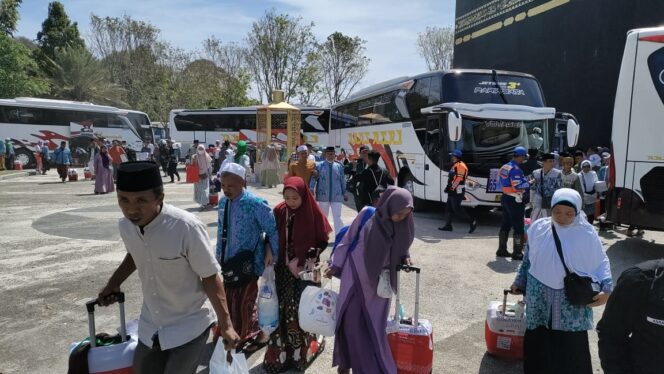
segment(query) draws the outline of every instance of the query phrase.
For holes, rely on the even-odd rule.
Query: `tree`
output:
[[[203,41],[203,57],[213,62],[220,71],[219,79],[219,83],[222,88],[220,99],[221,106],[241,106],[255,104],[255,102],[247,98],[247,92],[249,88],[251,80],[251,75],[245,62],[246,49],[235,43],[222,44],[220,40],[213,36]]]
[[[53,94],[55,98],[79,101],[86,101],[103,104],[126,106],[122,99],[123,90],[118,86],[110,82],[107,71],[103,67],[86,49],[81,47],[75,48],[70,47],[65,49],[57,49],[54,61],[55,70],[52,79]]]
[[[298,87],[307,71],[309,57],[311,53],[315,52],[315,40],[312,30],[314,23],[303,24],[301,18],[294,18],[285,14],[277,14],[274,10],[270,10],[260,19],[253,24],[246,41],[248,48],[246,59],[247,64],[260,91],[269,100],[274,89],[284,89],[286,99],[297,95]]]
[[[0,34],[0,83],[0,98],[11,98],[19,96],[36,96],[45,93],[48,89],[48,85],[47,81],[37,76],[38,67],[36,63],[31,57],[31,53],[26,47],[4,34]]]
[[[47,57],[51,59],[55,58],[55,51],[59,48],[63,49],[69,47],[76,48],[86,46],[79,33],[76,22],[72,23],[66,13],[63,4],[57,1],[49,3],[48,12],[48,16],[42,24],[42,29],[37,35],[37,43],[39,44],[41,52]]]
[[[427,27],[424,32],[418,33],[417,46],[420,56],[424,58],[429,71],[440,70],[445,70],[450,68],[452,64],[454,45],[454,31],[451,26],[439,27]]]
[[[0,33],[7,35],[12,36],[16,30],[16,27],[20,17],[18,9],[23,0],[0,0]]]
[[[326,41],[319,46],[320,54],[320,63],[323,81],[324,90],[330,104],[338,102],[346,98],[364,77],[368,70],[368,66],[370,59],[365,56],[365,41],[358,37],[352,37],[344,35],[339,32],[335,32],[327,37]]]

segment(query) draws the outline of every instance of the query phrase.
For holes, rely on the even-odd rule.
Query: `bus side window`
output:
[[[440,118],[439,116],[427,117],[426,145],[425,150],[429,158],[434,164],[440,168],[444,152],[443,134],[441,133]]]

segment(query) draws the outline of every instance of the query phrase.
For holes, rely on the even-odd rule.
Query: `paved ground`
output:
[[[46,176],[23,176],[0,181],[0,295],[0,373],[64,373],[67,366],[67,349],[70,343],[87,336],[87,322],[84,303],[98,292],[126,252],[117,232],[117,220],[121,216],[114,195],[94,195],[92,182],[59,183],[54,173]],[[499,212],[482,215],[479,229],[472,235],[465,234],[465,227],[458,225],[455,233],[442,233],[436,229],[440,224],[440,209],[433,207],[430,212],[416,213],[416,240],[412,249],[413,260],[423,268],[422,279],[421,317],[430,319],[434,327],[434,373],[520,373],[520,363],[497,360],[485,353],[484,332],[485,308],[489,301],[499,299],[503,288],[510,285],[518,263],[494,258]],[[664,234],[647,232],[643,239],[627,238],[619,231],[603,235],[615,278],[627,266],[641,261],[664,256]],[[192,200],[193,188],[190,184],[166,184],[166,201],[194,212],[208,225],[210,236],[216,238],[216,211],[198,213]],[[139,280],[133,275],[124,286],[127,297],[127,313],[130,318],[137,318],[141,302]],[[332,339],[328,339],[327,349],[308,371],[312,373],[333,373],[331,366]],[[98,331],[113,331],[117,325],[116,308],[97,313]],[[412,312],[414,280],[407,277],[404,281],[404,299],[408,313]],[[268,199],[272,205],[279,201],[278,189],[251,189]],[[260,352],[250,358],[253,373],[261,373],[259,366],[262,356]],[[595,372],[600,372],[596,351],[596,334],[591,332]],[[344,222],[349,223],[354,215],[352,210],[344,208]],[[603,309],[597,308],[596,319]]]

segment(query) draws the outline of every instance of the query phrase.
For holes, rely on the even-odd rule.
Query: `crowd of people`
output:
[[[352,161],[329,146],[316,155],[308,145],[300,145],[283,165],[284,146],[272,144],[257,152],[243,140],[234,145],[220,141],[207,147],[195,141],[185,156],[185,164],[198,168],[198,180],[194,185],[194,202],[208,208],[210,191],[223,193],[217,205],[217,243],[213,249],[204,224],[192,214],[164,202],[163,177],[178,178],[181,144],[166,140],[145,146],[130,158],[121,142],[91,141],[88,166],[94,173],[96,194],[116,191],[124,218],[119,225],[128,254],[98,296],[102,304],[110,304],[125,279],[136,270],[140,277],[144,299],[134,363],[135,372],[195,372],[208,333],[249,355],[266,346],[263,369],[272,374],[292,369],[304,371],[325,348],[325,339],[300,328],[298,310],[306,286],[321,286],[323,278],[340,278],[333,360],[338,373],[397,373],[385,334],[390,300],[377,292],[379,279],[386,275],[394,292],[398,265],[411,265],[410,247],[414,239],[413,197],[407,190],[394,186],[392,175],[378,164],[382,155],[366,146],[359,147],[359,157]],[[541,153],[518,146],[497,174],[502,191],[502,217],[497,254],[521,261],[510,292],[525,295],[527,327],[524,340],[524,373],[592,373],[588,331],[594,328],[592,308],[610,303],[599,325],[601,363],[606,372],[627,373],[612,368],[636,366],[631,355],[644,356],[623,346],[639,340],[662,336],[625,309],[639,307],[654,315],[653,320],[661,321],[664,286],[654,287],[664,271],[664,263],[642,265],[620,279],[615,298],[611,267],[593,224],[598,214],[597,203],[601,198],[610,156],[604,149],[591,149],[586,153]],[[478,227],[476,215],[462,207],[469,170],[461,151],[454,149],[445,192],[448,196],[446,222],[439,230],[452,232],[454,216],[468,223],[470,234]],[[279,326],[270,334],[260,329],[257,316],[258,279],[268,267],[273,267],[279,306]],[[54,164],[63,182],[74,160],[66,142],[51,153],[46,149],[38,164],[42,173]],[[283,201],[273,207],[245,187],[255,173],[263,187],[274,188],[281,184]],[[348,227],[341,219],[342,206],[352,194],[358,213]],[[334,248],[326,267],[320,258],[333,242]],[[571,278],[584,280],[575,292],[567,283]],[[635,300],[630,290],[641,292],[649,301]],[[507,250],[510,231],[514,230],[512,253]],[[632,327],[626,328],[619,319],[635,319]],[[41,154],[46,145],[39,144],[34,152]],[[526,233],[526,217],[531,223]]]

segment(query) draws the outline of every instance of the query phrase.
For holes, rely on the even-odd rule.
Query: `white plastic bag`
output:
[[[273,266],[267,266],[258,281],[258,321],[260,329],[266,334],[268,335],[275,331],[279,323],[279,306],[276,287],[274,270]]]
[[[337,293],[329,289],[312,286],[307,286],[302,294],[298,310],[299,324],[302,330],[311,333],[326,336],[333,336],[335,331],[337,318],[336,302],[338,297]]]
[[[230,351],[226,351],[223,343],[223,339],[219,339],[216,345],[209,363],[209,374],[248,374],[249,371],[245,355],[242,353],[235,353]]]
[[[393,292],[390,281],[390,269],[383,269],[380,274],[377,289],[377,295],[382,298],[391,299]]]

